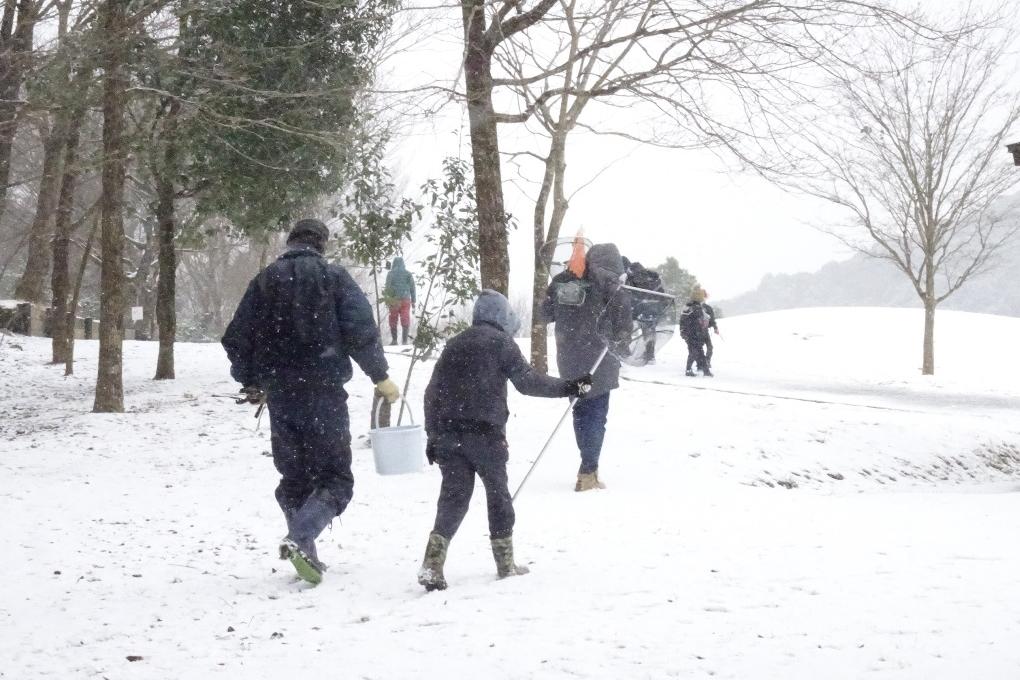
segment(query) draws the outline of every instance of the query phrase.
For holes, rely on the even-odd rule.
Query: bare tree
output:
[[[493,103],[494,84],[492,72],[493,56],[497,48],[508,38],[522,32],[539,22],[555,4],[557,0],[540,0],[525,12],[523,0],[505,0],[494,3],[483,0],[465,0],[461,3],[464,32],[463,64],[478,212],[481,278],[483,288],[492,288],[507,295],[509,284],[508,224],[503,195],[497,119]]]
[[[543,253],[542,244],[559,237],[571,199],[566,180],[568,138],[577,130],[671,148],[736,147],[742,138],[760,126],[743,123],[784,115],[788,101],[799,98],[809,71],[828,61],[845,62],[855,56],[857,43],[847,37],[876,27],[925,32],[915,21],[882,6],[845,0],[777,0],[766,2],[647,0],[560,0],[531,33],[510,38],[494,53],[503,76],[492,81],[499,90],[513,95],[518,111],[495,114],[499,123],[526,123],[544,141],[545,149],[514,154],[517,159],[538,160],[542,171],[533,214],[534,265],[531,363],[540,370],[546,370],[546,329],[538,312],[548,282],[549,252]],[[582,189],[602,170],[596,170],[580,185]]]
[[[976,276],[993,266],[995,252],[1018,231],[1017,223],[1003,218],[995,206],[1020,180],[999,150],[1011,128],[1020,120],[1020,95],[1007,81],[1016,72],[1006,39],[996,37],[996,29],[985,27],[940,44],[921,45],[912,41],[879,43],[870,50],[871,75],[864,77],[854,71],[833,73],[833,100],[811,122],[796,117],[796,146],[785,149],[785,168],[775,167],[774,179],[844,208],[851,218],[846,230],[834,230],[835,235],[859,251],[891,262],[908,278],[924,307],[922,374],[933,375],[935,370],[934,333],[936,307]]]

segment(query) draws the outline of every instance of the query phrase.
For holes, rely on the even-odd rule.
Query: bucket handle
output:
[[[412,426],[415,424],[413,416],[409,404],[403,395],[401,395],[398,400],[401,404],[401,408],[398,414],[398,421],[405,408]],[[386,401],[385,398],[380,398],[373,412],[372,429],[379,429],[378,423],[382,405]]]

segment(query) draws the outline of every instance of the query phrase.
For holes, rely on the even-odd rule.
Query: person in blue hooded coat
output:
[[[388,322],[391,334],[391,344],[396,345],[398,320],[402,329],[401,345],[408,345],[412,309],[416,302],[416,289],[413,276],[406,268],[403,258],[397,256],[393,261],[391,268],[386,277],[384,291],[384,297],[387,302],[389,310]]]
[[[507,381],[523,394],[538,397],[581,397],[591,385],[590,375],[567,381],[535,372],[525,359],[513,337],[521,325],[506,298],[494,290],[484,290],[478,298],[473,309],[473,326],[449,340],[437,362],[425,394],[425,425],[428,438],[427,454],[430,464],[438,464],[443,475],[434,527],[429,537],[418,580],[428,591],[445,589],[447,585],[443,572],[448,546],[467,513],[477,474],[481,479],[486,491],[491,546],[499,578],[527,573],[527,569],[514,563],[512,536],[515,518],[507,477],[508,447],[504,430],[510,413],[507,404]]]

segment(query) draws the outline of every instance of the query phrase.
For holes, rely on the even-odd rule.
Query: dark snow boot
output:
[[[491,545],[493,554],[497,569],[497,576],[501,579],[511,576],[528,574],[530,570],[526,567],[517,565],[514,560],[512,540],[511,536],[508,537],[491,539]]]
[[[402,345],[408,345],[409,343],[409,329],[405,328],[404,327],[402,334]]]
[[[693,370],[689,369],[687,369],[685,373],[685,376],[690,377],[696,377],[697,375]]]
[[[713,373],[711,372],[710,368],[706,367],[705,367],[702,372],[703,376],[706,377],[714,377]]]
[[[391,345],[397,345],[397,333],[396,329],[391,329]]]
[[[437,533],[432,532],[429,537],[423,562],[418,572],[417,577],[419,584],[425,587],[426,591],[445,590],[447,585],[443,571],[449,544],[449,540]]]
[[[318,559],[315,542],[319,535],[332,521],[336,515],[335,506],[328,498],[328,493],[318,492],[313,493],[293,515],[288,524],[289,529],[287,537],[280,544],[280,559],[289,559],[299,576],[304,580],[313,584],[320,584],[325,567]]]

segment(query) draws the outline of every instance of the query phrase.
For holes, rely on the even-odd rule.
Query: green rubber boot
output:
[[[491,539],[491,546],[497,569],[497,575],[501,579],[511,576],[528,574],[530,570],[526,567],[518,565],[514,562],[513,548],[511,536],[501,538]]]
[[[443,571],[449,544],[449,540],[437,533],[432,532],[429,537],[423,562],[418,572],[418,582],[429,592],[436,590],[446,590],[447,584]]]

